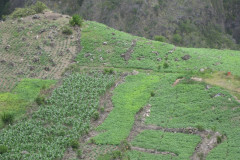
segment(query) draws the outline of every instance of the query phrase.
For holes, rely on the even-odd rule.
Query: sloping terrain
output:
[[[240,74],[239,64],[240,58],[240,51],[197,48],[185,48],[166,43],[154,41],[124,33],[97,22],[85,21],[81,27],[71,27],[73,34],[68,36],[62,33],[62,27],[69,23],[69,16],[59,14],[50,12],[14,20],[8,20],[0,24],[1,45],[0,56],[1,61],[0,84],[0,112],[2,119],[2,128],[0,132],[0,159],[6,160],[13,159],[61,159],[65,160],[69,159],[103,160],[118,159],[145,160],[154,159],[158,160],[171,159],[177,160],[188,159],[198,160],[205,159],[212,160],[221,159],[238,160],[240,147],[240,104],[238,98],[240,94],[239,88]],[[21,112],[22,116],[9,123],[3,117],[3,112],[8,112],[9,108],[17,113]],[[8,104],[18,103],[19,99],[25,99],[20,107],[24,110],[18,110]],[[23,107],[27,104],[30,111]],[[229,88],[228,84],[232,84]]]
[[[182,1],[176,0],[170,0],[166,1],[162,0],[152,0],[150,1],[144,0],[67,0],[61,1],[51,0],[39,0],[47,4],[49,8],[57,12],[71,15],[75,13],[82,15],[84,19],[97,21],[98,22],[103,23],[116,29],[131,33],[135,35],[142,36],[152,39],[156,36],[164,36],[164,40],[181,46],[196,47],[225,48],[237,48],[236,41],[239,45],[240,30],[239,26],[240,8],[240,0],[186,0]],[[5,11],[3,7],[4,14],[7,14],[7,9],[13,10],[12,9],[17,7],[21,7],[37,2],[32,0],[3,0],[10,2],[6,3]]]

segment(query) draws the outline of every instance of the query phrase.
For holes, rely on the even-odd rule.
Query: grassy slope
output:
[[[52,80],[48,80],[30,79],[24,79],[11,91],[13,92],[0,93],[0,114],[2,114],[4,112],[10,112],[17,115],[18,116],[22,113],[24,113],[26,106],[33,101],[34,101],[39,94],[41,89],[43,88],[47,88],[51,85],[55,83],[57,81]]]
[[[96,66],[107,65],[105,66],[122,67],[132,68],[151,69],[163,72],[165,71],[170,72],[198,72],[202,68],[208,68],[217,71],[231,72],[235,75],[240,75],[240,71],[238,65],[239,60],[240,62],[240,51],[208,49],[200,48],[201,49],[176,47],[176,50],[172,54],[168,52],[173,50],[174,46],[170,44],[148,40],[144,38],[136,37],[130,35],[119,31],[114,30],[102,24],[94,22],[87,21],[84,26],[82,30],[82,44],[84,47],[80,54],[78,55],[77,59],[81,65]],[[133,39],[137,39],[137,43],[133,50],[132,56],[128,63],[125,63],[121,55],[125,53],[130,46]],[[187,61],[182,60],[181,57],[188,54],[193,57]],[[169,68],[164,69],[163,66],[165,62],[169,64]],[[92,55],[87,57],[83,57],[87,53],[91,53]],[[102,45],[104,41],[109,43],[106,45]],[[162,60],[160,63],[157,59],[162,58]],[[176,57],[179,61],[175,61]],[[142,59],[140,60],[137,59],[142,57]],[[159,54],[155,55],[157,51]],[[100,57],[103,57],[102,61]],[[115,33],[116,35],[111,34]]]
[[[134,115],[138,112],[140,108],[146,105],[151,95],[151,91],[154,89],[154,85],[159,81],[159,77],[152,75],[147,76],[145,74],[141,74],[134,76],[128,76],[125,83],[118,86],[114,91],[114,95],[112,98],[114,108],[102,125],[97,128],[98,131],[105,131],[94,138],[97,144],[113,144],[117,145],[128,136],[133,125],[134,121]]]

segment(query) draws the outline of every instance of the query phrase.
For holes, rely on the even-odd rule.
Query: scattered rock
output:
[[[86,58],[90,56],[92,56],[92,54],[91,53],[87,53],[83,56]]]
[[[162,60],[162,58],[157,58],[157,61],[161,62]]]
[[[177,58],[175,58],[176,63],[178,61],[180,60]]]
[[[39,32],[39,34],[41,34],[47,31],[45,30],[47,29],[41,29]]]
[[[22,41],[26,41],[26,38],[24,37],[23,36]]]
[[[66,52],[69,53],[71,52],[70,49],[67,49]]]
[[[11,46],[9,45],[8,44],[5,48],[5,50],[9,50]]]
[[[29,67],[30,71],[34,71],[35,69],[35,67],[33,66],[31,66]]]
[[[37,63],[41,60],[37,57],[34,57],[33,59],[33,63]]]
[[[103,61],[104,60],[103,57],[100,57],[100,61]]]
[[[19,32],[23,31],[24,30],[26,29],[24,27],[20,27],[16,30]]]
[[[199,82],[202,82],[202,78],[192,77],[191,80]]]
[[[21,154],[28,154],[30,153],[26,151],[22,151]]]
[[[210,85],[206,85],[206,88],[207,90],[211,88],[211,86]]]
[[[46,71],[50,71],[50,68],[48,67],[44,67],[45,72]]]
[[[5,60],[1,60],[0,63],[2,64],[6,64],[6,61]]]
[[[205,70],[206,69],[202,68],[201,67],[200,72],[204,72]]]
[[[107,42],[103,42],[103,45],[107,45],[108,43]]]
[[[72,39],[74,39],[74,36],[69,37]]]
[[[115,35],[115,33],[112,33],[112,35]]]
[[[140,73],[139,72],[135,70],[133,70],[132,75],[136,75]]]
[[[37,74],[34,73],[30,74],[30,77],[36,77],[36,75]]]
[[[220,97],[220,96],[224,97],[225,95],[221,93],[219,93],[215,95],[214,94],[213,98]]]
[[[151,52],[156,54],[157,57],[159,54],[157,51],[153,51]]]
[[[183,56],[182,59],[184,60],[188,60],[192,57],[191,56],[187,54],[188,55]]]
[[[11,62],[7,65],[10,67],[14,67],[14,63],[12,62]]]
[[[37,46],[36,49],[40,50],[43,49],[39,46]]]
[[[124,59],[125,55],[126,54],[121,54],[121,58],[122,56]]]
[[[34,19],[40,19],[40,16],[39,15],[35,15],[31,18]]]

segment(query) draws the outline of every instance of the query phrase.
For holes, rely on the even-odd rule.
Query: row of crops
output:
[[[84,133],[88,132],[90,120],[93,114],[97,111],[98,107],[99,97],[115,82],[115,76],[111,75],[106,75],[96,72],[88,74],[75,74],[65,79],[62,85],[58,88],[54,90],[51,96],[47,101],[45,105],[40,106],[39,110],[33,113],[30,119],[25,119],[12,126],[9,126],[3,129],[0,134],[0,147],[7,147],[7,152],[0,154],[0,159],[4,160],[13,159],[51,159],[62,158],[66,149],[72,141],[77,139]]]

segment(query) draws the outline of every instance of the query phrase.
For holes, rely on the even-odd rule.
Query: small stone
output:
[[[83,56],[86,58],[92,55],[91,53],[87,53]]]
[[[162,60],[162,58],[157,58],[157,61],[161,62]]]
[[[180,60],[177,58],[175,58],[176,63],[178,61]]]
[[[133,70],[132,75],[136,75],[140,73],[139,72],[135,70]]]
[[[188,55],[183,56],[182,59],[184,60],[188,60],[192,57],[191,56],[187,54]]]
[[[200,72],[204,72],[205,70],[206,69],[202,68],[201,67]]]
[[[108,43],[107,42],[103,42],[103,45],[107,45]]]
[[[40,16],[39,15],[35,15],[31,18],[34,19],[40,19]]]
[[[11,46],[9,45],[8,44],[5,48],[5,50],[9,50]]]
[[[46,71],[50,71],[50,68],[48,67],[44,67],[45,72]]]
[[[22,151],[21,154],[28,154],[30,153],[26,151]]]

